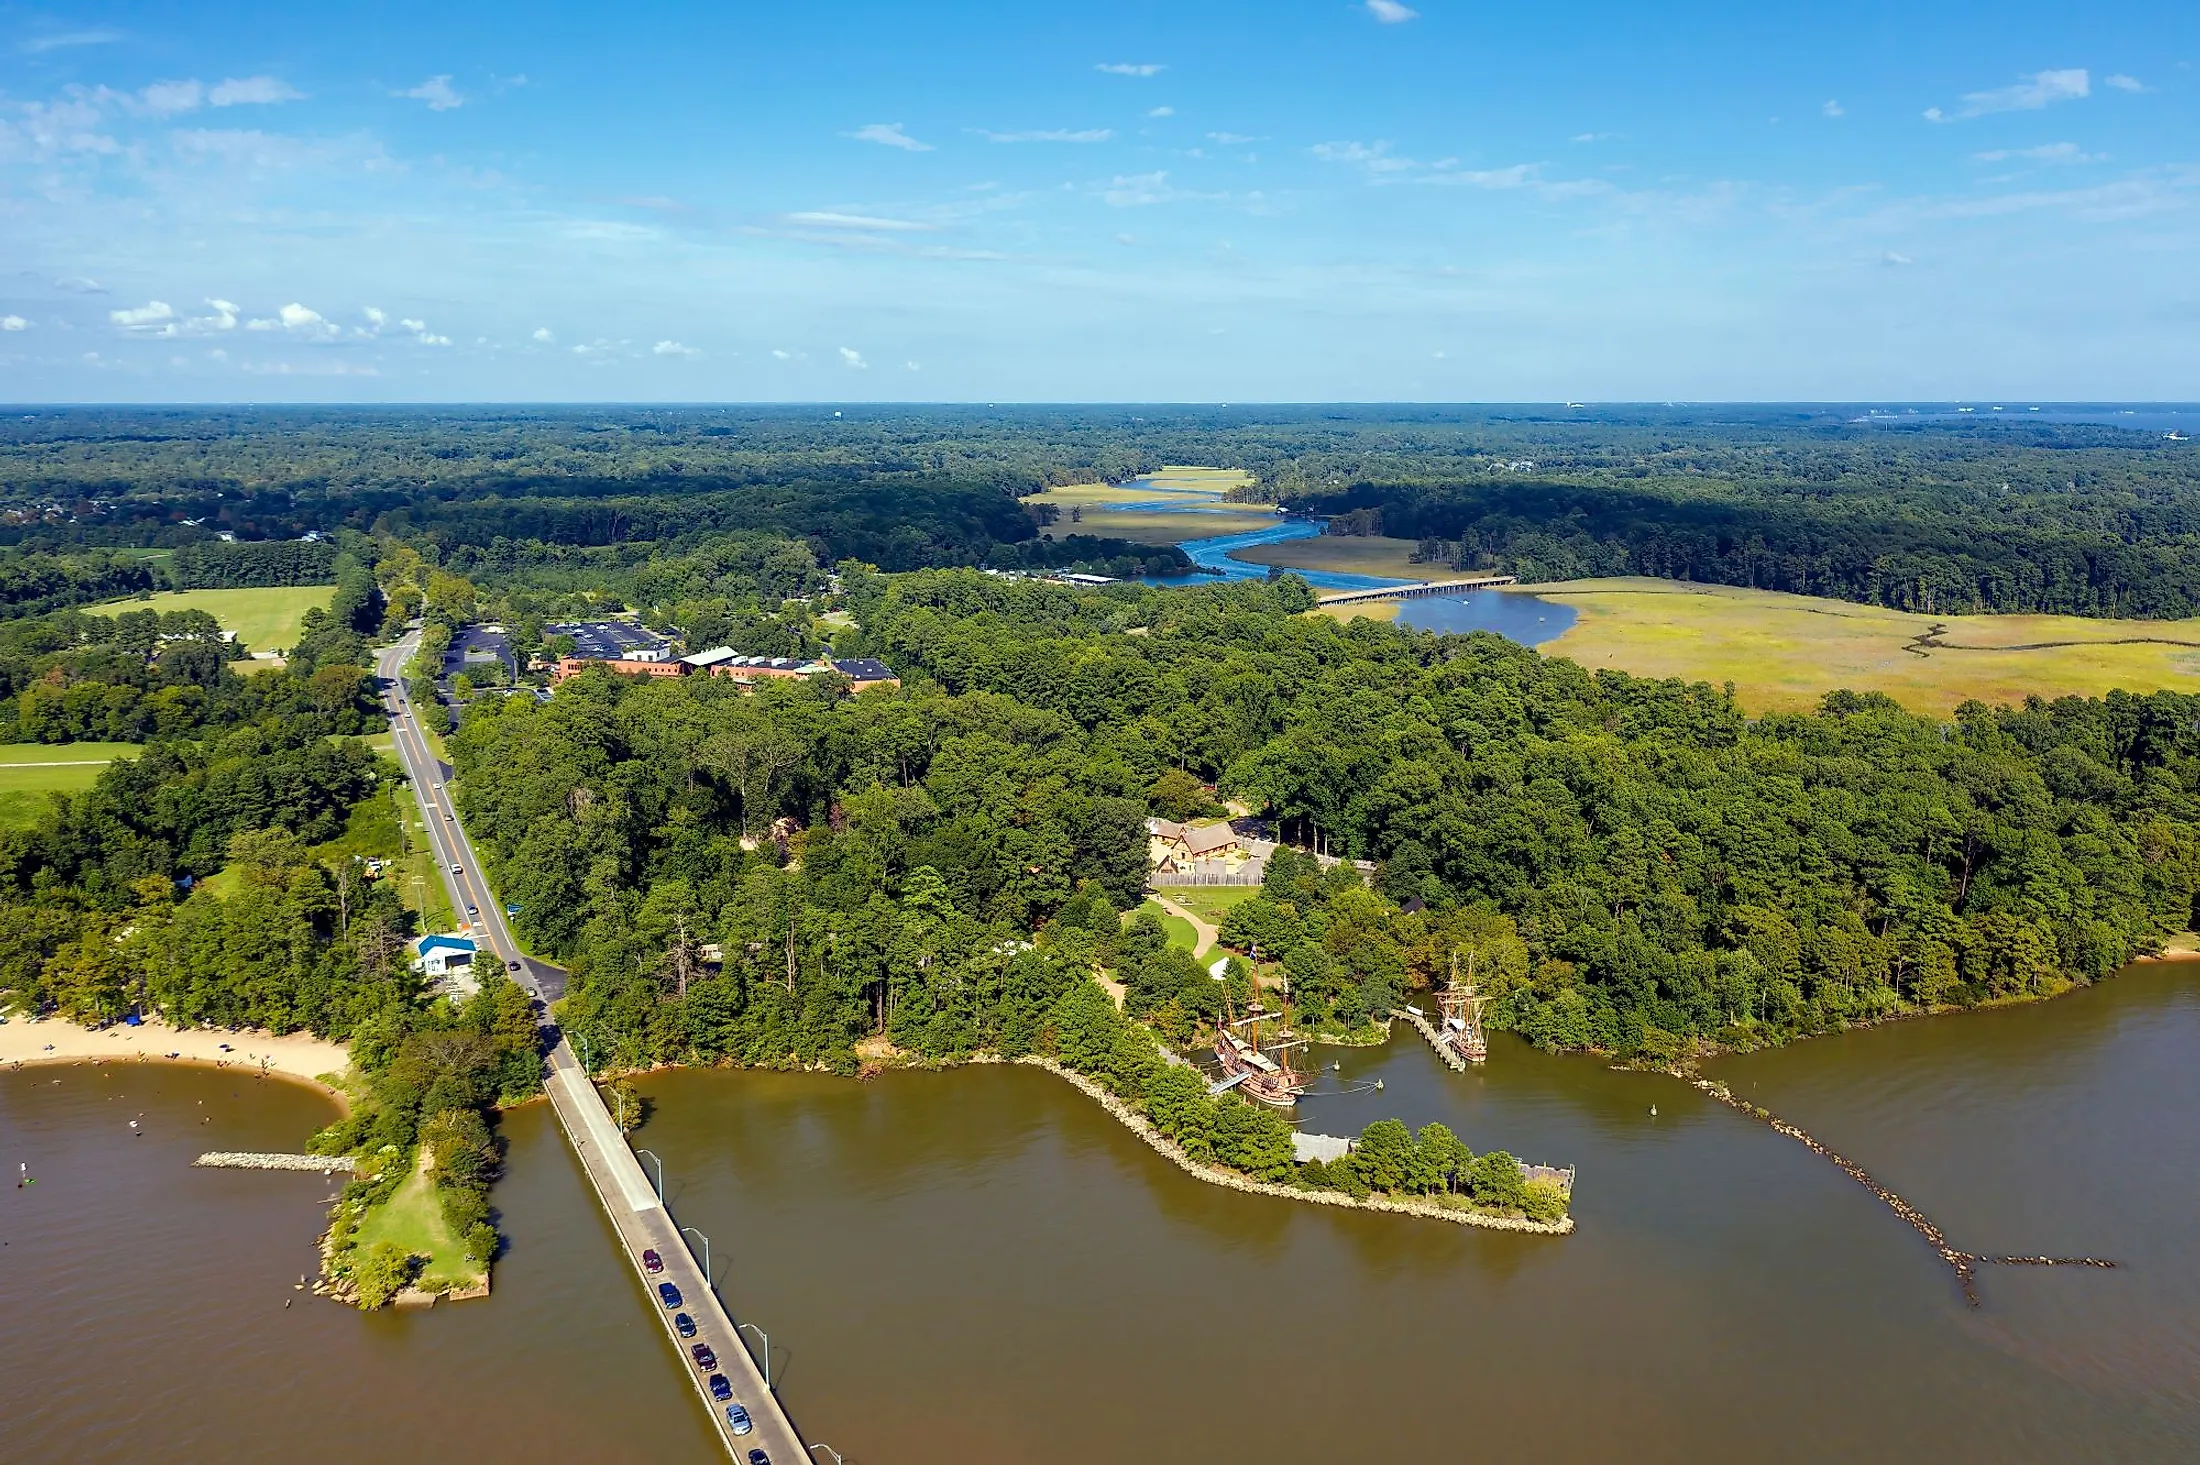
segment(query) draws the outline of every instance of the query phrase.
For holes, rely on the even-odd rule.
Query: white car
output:
[[[454,863],[450,867],[450,872],[454,875],[463,876],[464,870],[461,864]]]

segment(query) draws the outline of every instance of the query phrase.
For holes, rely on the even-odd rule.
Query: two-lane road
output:
[[[553,1030],[545,1084],[551,1103],[686,1374],[701,1396],[721,1439],[736,1460],[747,1461],[759,1450],[775,1465],[811,1458],[775,1395],[769,1390],[734,1321],[697,1263],[682,1232],[613,1122],[569,1044]],[[416,792],[434,851],[456,911],[470,911],[467,927],[480,948],[497,956],[523,987],[547,1003],[563,995],[564,971],[522,955],[447,792],[448,769],[431,753],[402,677],[420,636],[417,628],[379,655],[377,669],[399,759]],[[723,1405],[709,1397],[706,1375],[693,1365],[693,1344],[706,1343],[753,1423],[753,1433],[734,1436]],[[656,1288],[669,1281],[697,1329],[694,1339],[680,1339],[673,1326],[674,1309],[663,1306]],[[658,1253],[664,1270],[651,1276],[642,1262],[645,1249]]]

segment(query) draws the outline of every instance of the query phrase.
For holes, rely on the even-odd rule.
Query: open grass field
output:
[[[428,1258],[416,1285],[429,1292],[475,1285],[483,1279],[480,1269],[467,1261],[461,1239],[452,1231],[424,1171],[416,1167],[386,1202],[361,1218],[356,1244],[363,1250],[387,1241],[409,1254]]]
[[[163,612],[196,609],[210,613],[250,651],[285,651],[297,642],[306,610],[327,607],[333,598],[334,586],[321,586],[175,591],[157,593],[145,599],[108,602],[89,609],[95,614],[117,614],[125,610],[148,609]]]
[[[1409,558],[1416,542],[1396,538],[1322,535],[1254,546],[1233,552],[1232,557],[1248,563],[1363,575],[1415,582],[1451,576],[1452,572],[1442,563],[1414,563]]]
[[[1852,603],[1740,588],[1629,578],[1520,587],[1579,612],[1575,626],[1541,648],[1545,654],[1568,657],[1592,669],[1609,667],[1644,676],[1735,684],[1738,699],[1750,712],[1807,709],[1829,690],[1880,691],[1920,713],[1943,715],[1970,698],[1993,704],[2018,704],[2028,695],[2099,695],[2112,689],[2200,691],[2200,620],[2177,622],[2110,620],[2052,616],[1925,616]]]
[[[1197,956],[1198,952],[1197,932],[1192,924],[1181,917],[1170,914],[1149,897],[1140,908],[1157,916],[1167,932],[1169,943]]]
[[[1258,887],[1246,886],[1170,886],[1167,891],[1169,897],[1182,907],[1207,920],[1219,924],[1223,917],[1236,905],[1258,893]]]
[[[44,745],[0,745],[0,827],[23,828],[32,825],[47,806],[49,793],[77,793],[91,786],[108,763],[117,758],[135,757],[142,750],[135,744],[99,742]]]

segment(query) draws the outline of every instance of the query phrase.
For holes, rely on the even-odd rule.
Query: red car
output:
[[[709,1373],[717,1369],[717,1361],[713,1350],[705,1343],[695,1343],[691,1349],[693,1358],[700,1371]]]
[[[650,1275],[659,1275],[663,1270],[663,1262],[661,1256],[653,1249],[645,1249],[642,1255],[642,1260],[646,1273]]]

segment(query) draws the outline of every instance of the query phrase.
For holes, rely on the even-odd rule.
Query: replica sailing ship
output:
[[[1442,1015],[1440,1038],[1442,1044],[1470,1064],[1482,1065],[1487,1055],[1487,1042],[1480,1014],[1484,998],[1476,994],[1471,953],[1467,980],[1463,984],[1459,977],[1456,952],[1453,953],[1451,983],[1438,999]]]
[[[1257,1006],[1247,1018],[1232,1020],[1226,1009],[1225,1020],[1217,1025],[1215,1052],[1224,1077],[1213,1088],[1218,1092],[1232,1089],[1251,1100],[1276,1108],[1295,1108],[1296,1097],[1308,1088],[1310,1081],[1293,1070],[1289,1050],[1299,1043],[1288,1035],[1288,1002],[1277,1040],[1265,1050],[1257,1042],[1260,1023],[1274,1020],[1272,1015],[1261,1012]],[[1255,1042],[1238,1036],[1236,1028],[1252,1027]]]

